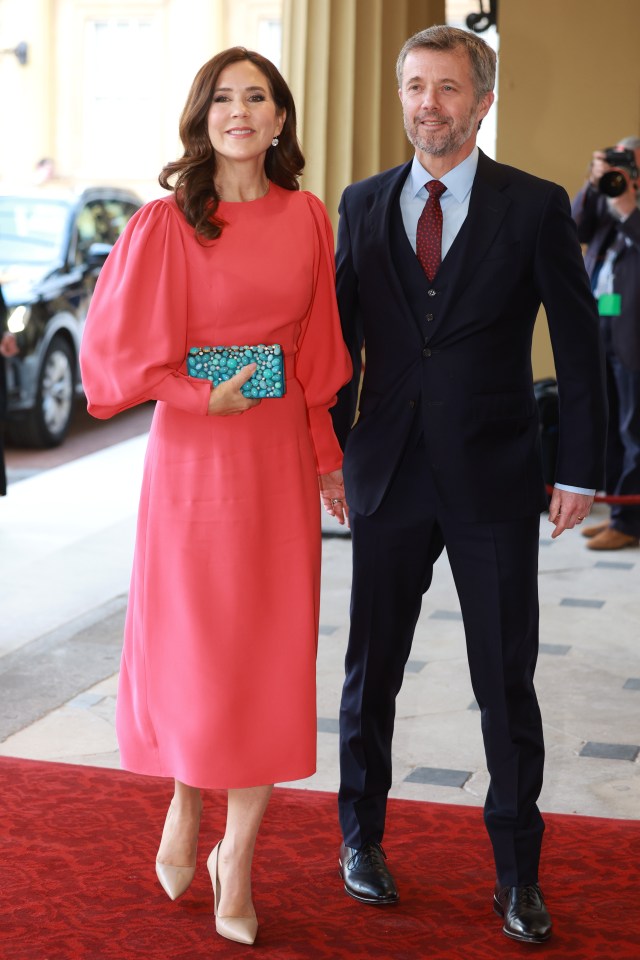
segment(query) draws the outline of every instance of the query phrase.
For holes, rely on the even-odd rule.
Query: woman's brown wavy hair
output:
[[[201,68],[195,77],[180,119],[179,131],[184,150],[182,158],[164,165],[158,180],[162,187],[175,192],[176,200],[188,223],[193,226],[199,240],[214,240],[221,235],[224,222],[216,216],[220,198],[215,189],[216,155],[208,135],[207,116],[221,72],[230,65],[245,60],[254,64],[266,78],[278,112],[286,111],[286,117],[277,148],[269,146],[265,159],[265,172],[269,180],[288,190],[299,190],[298,180],[305,162],[296,134],[296,111],[291,91],[278,70],[270,61],[258,53],[239,47],[232,47],[216,55]]]

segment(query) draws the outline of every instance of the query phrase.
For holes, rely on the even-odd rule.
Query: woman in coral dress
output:
[[[324,207],[316,197],[297,188],[304,161],[296,139],[295,110],[290,91],[274,66],[258,54],[234,47],[209,60],[195,78],[179,125],[185,155],[164,168],[159,181],[173,193],[144,206],[133,218],[102,269],[88,317],[81,353],[82,374],[91,414],[103,419],[146,400],[157,400],[146,456],[117,706],[117,728],[123,766],[135,772],[175,779],[175,789],[157,857],[157,877],[172,900],[186,890],[194,874],[202,788],[228,789],[227,831],[209,858],[218,933],[252,943],[258,927],[251,894],[251,863],[258,829],[274,783],[307,777],[315,771],[316,739],[315,680],[321,548],[318,488],[327,509],[344,521],[341,455],[328,412],[338,390],[350,377],[350,362],[341,335],[334,292],[332,231]],[[247,399],[240,390],[256,369],[251,364],[218,386],[187,375],[185,359],[193,346],[279,344],[285,359],[286,394],[280,399]]]

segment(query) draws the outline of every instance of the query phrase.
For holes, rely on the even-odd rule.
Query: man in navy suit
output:
[[[344,474],[354,553],[350,635],[341,708],[340,869],[348,894],[366,903],[389,904],[399,897],[381,845],[391,773],[391,751],[395,706],[420,609],[437,558],[446,547],[463,614],[472,686],[480,709],[490,783],[484,812],[497,866],[494,905],[508,936],[533,943],[548,939],[552,926],[537,879],[543,824],[537,802],[542,783],[544,750],[541,719],[533,683],[538,646],[537,562],[540,512],[547,508],[530,355],[534,323],[541,303],[546,307],[554,351],[560,401],[560,437],[555,487],[548,510],[555,537],[587,517],[603,472],[605,405],[597,316],[566,194],[559,186],[490,160],[476,148],[477,129],[494,100],[495,54],[479,37],[466,31],[437,26],[415,35],[404,46],[398,61],[398,79],[406,132],[415,149],[414,161],[346,188],[341,202],[337,258],[338,296],[345,338],[354,362],[354,380],[340,395],[333,419],[345,449]],[[441,181],[442,234],[420,234],[419,220],[434,179]],[[415,252],[433,254],[437,235],[437,273],[428,277]],[[353,426],[364,343],[366,358],[357,422]],[[340,519],[346,508],[339,501],[331,507]]]

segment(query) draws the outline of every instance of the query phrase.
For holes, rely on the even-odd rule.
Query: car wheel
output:
[[[63,337],[55,336],[47,349],[39,374],[35,406],[25,419],[13,425],[12,433],[19,433],[18,440],[24,445],[32,447],[55,447],[62,442],[67,433],[73,417],[75,390],[75,360],[72,349]]]

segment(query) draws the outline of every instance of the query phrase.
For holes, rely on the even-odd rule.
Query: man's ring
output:
[[[342,502],[342,500],[338,498],[337,499],[333,499],[331,500],[331,504],[332,506]]]

